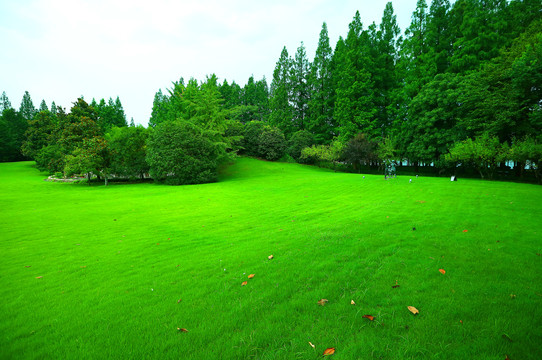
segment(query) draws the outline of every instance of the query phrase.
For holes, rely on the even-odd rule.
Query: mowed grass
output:
[[[335,347],[335,359],[505,359],[541,359],[542,351],[542,186],[463,179],[452,183],[448,178],[402,177],[386,181],[381,176],[345,174],[294,164],[274,163],[242,158],[224,172],[219,183],[177,187],[143,184],[92,186],[43,182],[44,177],[27,162],[0,164],[0,359],[319,359],[326,348]],[[421,312],[414,316],[406,307],[414,306]],[[329,300],[324,307],[316,303],[322,298]],[[361,316],[374,315],[373,322]]]

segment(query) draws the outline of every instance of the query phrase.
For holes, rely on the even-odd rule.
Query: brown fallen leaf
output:
[[[255,276],[255,274],[251,274],[247,277],[250,279],[254,278]]]
[[[351,300],[351,305],[356,305],[354,301],[355,300]]]
[[[505,360],[509,360],[511,359],[507,356],[509,355],[505,355]]]
[[[392,286],[392,288],[396,288],[401,286],[399,285],[396,285]]]
[[[183,332],[188,332],[188,330],[184,328],[177,328],[178,331]]]
[[[419,313],[419,310],[412,306],[407,306],[408,310],[412,312],[415,315]]]
[[[315,348],[315,344],[314,346],[309,340],[309,345],[313,348]]]
[[[32,266],[30,266],[25,266],[25,268],[28,268]]]
[[[335,352],[335,348],[326,348],[328,349],[324,350],[323,356],[333,355]]]
[[[374,316],[368,315],[363,315],[362,318],[366,318],[370,320],[371,321],[373,321],[374,320]]]
[[[179,299],[178,298],[177,303],[179,303],[183,300],[181,299]]]
[[[322,299],[317,302],[319,306],[320,305],[323,306],[329,301],[326,299]]]
[[[268,257],[269,261],[270,260],[274,258],[274,257],[275,256],[271,255],[269,256]]]
[[[469,231],[466,229],[462,231],[465,232],[465,233]]]
[[[86,268],[88,266],[79,266],[82,268]]]
[[[443,275],[444,273],[445,275],[446,271],[442,269],[439,269],[439,273],[440,271]]]
[[[243,282],[242,282],[241,286],[243,286],[247,285],[247,283],[249,282],[245,281]]]
[[[463,321],[462,320],[458,321],[462,324],[463,324]]]
[[[36,279],[40,279],[44,276],[37,276]]]

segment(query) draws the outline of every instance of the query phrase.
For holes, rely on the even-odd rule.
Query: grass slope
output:
[[[241,158],[215,184],[175,187],[146,184],[95,186],[49,183],[28,163],[0,163],[0,298],[0,359],[77,359],[122,358],[145,359],[319,359],[327,347],[336,347],[336,359],[505,359],[538,359],[542,357],[542,220],[542,186],[469,180],[451,182],[446,178],[400,177],[386,181],[381,177],[339,173],[293,164],[273,163]],[[414,306],[421,312],[414,317],[406,307]],[[330,300],[324,307],[316,303],[322,298]],[[367,314],[375,316],[374,322],[362,317]]]

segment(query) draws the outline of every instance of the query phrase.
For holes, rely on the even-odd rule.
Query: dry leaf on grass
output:
[[[247,277],[250,279],[254,278],[255,276],[255,274],[251,274]]]
[[[447,272],[443,269],[439,269],[439,272],[443,274],[444,274]]]
[[[355,300],[351,300],[351,305],[356,305],[354,301]]]
[[[247,283],[249,282],[245,281],[243,282],[242,282],[241,286],[243,286],[247,285]]]
[[[309,340],[309,345],[313,348],[315,348],[315,344],[314,346]]]
[[[419,310],[412,306],[409,306],[407,307],[409,311],[410,311],[415,315],[419,313]]]
[[[335,348],[326,348],[328,349],[324,350],[323,356],[333,355],[335,352]]]
[[[32,266],[30,266],[25,266],[25,268],[28,268]]]
[[[176,329],[180,332],[188,332],[188,330],[184,328],[178,328]]]
[[[368,315],[364,315],[361,317],[369,319],[371,321],[375,320],[374,319],[374,316]]]
[[[36,279],[41,279],[43,277],[41,276],[37,276]]]
[[[469,231],[466,229],[462,231],[465,232],[465,233]]]
[[[177,303],[179,303],[183,300],[181,299],[179,299],[178,298]]]
[[[401,286],[399,285],[396,285],[392,286],[392,288],[396,288]]]
[[[323,306],[329,301],[326,299],[322,299],[317,302],[319,306],[320,305]]]
[[[274,258],[274,256],[273,255],[269,255],[268,258],[270,260]]]

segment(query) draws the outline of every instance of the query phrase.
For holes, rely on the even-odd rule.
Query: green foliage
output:
[[[359,170],[361,165],[372,165],[379,160],[378,151],[378,143],[368,138],[366,134],[358,133],[357,135],[348,141],[344,147],[343,156],[346,162],[352,165],[355,170]]]
[[[331,144],[327,145],[314,145],[310,147],[307,147],[302,150],[300,159],[305,163],[314,164],[321,166],[327,163],[331,164],[334,169],[336,166],[336,162],[343,158],[344,146],[339,140],[334,140]]]
[[[65,161],[64,174],[67,176],[71,176],[75,174],[86,174],[90,184],[90,174],[100,175],[104,177],[105,185],[107,185],[111,169],[112,154],[105,139],[97,136],[88,139],[84,139],[83,143],[66,156]]]
[[[243,134],[242,147],[243,145],[243,153],[250,156],[259,156],[259,145],[260,135],[264,132],[265,123],[260,121],[250,121],[244,125]]]
[[[58,172],[63,172],[65,165],[65,154],[62,148],[59,144],[55,143],[51,143],[37,151],[35,158],[37,168],[42,171],[46,171],[51,174]]]
[[[327,24],[324,22],[321,30],[317,49],[314,60],[311,66],[311,70],[309,78],[309,88],[311,91],[308,107],[309,117],[307,123],[306,129],[313,133],[318,143],[329,143],[336,134],[336,129],[337,125],[333,116],[335,97],[335,89],[333,85],[332,60],[333,55],[328,36]]]
[[[289,56],[286,47],[284,47],[278,60],[273,74],[273,78],[271,84],[269,105],[270,103],[270,110],[269,121],[270,125],[280,128],[287,136],[296,130],[293,122],[294,114],[294,110],[291,104],[291,95],[292,91],[291,76],[293,64],[292,60]]]
[[[107,143],[111,153],[111,172],[117,176],[130,179],[140,178],[144,178],[144,174],[149,173],[149,166],[146,161],[146,144],[149,132],[150,131],[141,126],[133,126],[128,127],[114,127],[106,136]]]
[[[477,169],[481,177],[492,179],[499,163],[507,160],[508,154],[508,145],[500,143],[498,138],[485,134],[473,140],[470,138],[456,144],[451,148],[449,153],[445,155],[445,161],[454,164],[471,166]]]
[[[50,143],[52,139],[51,138],[56,125],[53,122],[51,113],[47,110],[43,110],[36,114],[33,120],[28,122],[29,126],[25,132],[25,139],[22,145],[22,153],[26,156],[34,160],[37,152]]]
[[[35,108],[30,95],[28,91],[25,91],[25,93],[23,96],[20,107],[19,112],[23,118],[27,121],[28,121],[32,120],[37,111]]]
[[[173,185],[195,184],[213,182],[217,180],[217,170],[221,160],[225,158],[225,148],[214,141],[214,132],[204,129],[189,121],[165,122],[157,125],[149,137],[147,148],[146,160],[150,167],[150,175],[155,181]]]
[[[294,133],[290,138],[287,143],[287,154],[291,156],[295,160],[299,162],[300,160],[302,161],[301,157],[301,153],[304,148],[310,147],[315,144],[315,137],[312,133],[307,130],[301,130]]]
[[[228,140],[230,147],[229,151],[233,153],[237,153],[243,149],[243,142],[244,126],[240,121],[236,120],[228,119],[230,120],[226,120],[226,129],[224,135]]]
[[[258,156],[267,160],[275,161],[281,158],[285,153],[286,148],[287,144],[283,132],[279,129],[275,127],[268,126],[264,126],[263,130],[259,136],[258,143]]]
[[[11,103],[9,100],[5,91],[3,91],[1,96],[0,97],[0,115],[4,110],[8,109],[11,109],[12,107]]]
[[[21,147],[24,140],[24,134],[28,126],[28,124],[21,112],[18,112],[12,108],[7,108],[2,111],[0,118],[0,162],[11,161],[20,161],[24,159],[24,156],[21,150]]]

